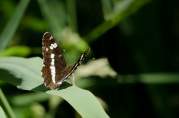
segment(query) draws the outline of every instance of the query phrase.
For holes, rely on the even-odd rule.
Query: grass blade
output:
[[[85,38],[88,42],[91,42],[103,34],[107,31],[115,26],[123,19],[136,11],[150,1],[148,0],[123,0],[123,1],[119,3],[124,5],[122,6],[118,5],[118,6],[114,12],[114,13],[111,14],[110,17],[108,15],[108,20],[105,21],[94,29],[88,34],[87,35]]]
[[[56,34],[60,34],[65,26],[66,19],[66,15],[64,5],[62,2],[55,0],[48,2],[50,1],[44,0],[38,0],[39,5],[43,14],[47,20],[49,24],[50,28],[53,32],[56,36]]]
[[[18,6],[17,7],[15,12],[10,20],[7,24],[5,28],[1,34],[0,37],[0,42],[1,40],[0,46],[0,50],[2,50],[7,47],[8,44],[12,38],[15,32],[16,31],[19,24],[21,20],[27,6],[30,0],[21,0]]]
[[[0,102],[2,106],[3,104],[3,109],[4,107],[5,111],[9,117],[10,118],[15,118],[15,114],[14,114],[12,109],[9,104],[6,98],[1,89],[0,90]],[[2,118],[2,117],[1,116],[1,118]]]
[[[7,118],[1,106],[0,107],[0,118]]]
[[[104,17],[105,21],[106,20],[110,17],[109,16],[112,12],[112,1],[110,0],[101,0],[103,13]]]
[[[68,20],[69,26],[72,30],[73,31],[77,31],[78,27],[77,28],[77,23],[76,8],[76,0],[67,0],[67,10]]]

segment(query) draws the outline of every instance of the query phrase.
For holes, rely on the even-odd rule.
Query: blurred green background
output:
[[[105,67],[93,65],[88,71],[93,72],[96,68],[105,72],[100,72],[97,75],[89,74],[81,79],[77,80],[77,85],[81,87],[89,90],[99,98],[105,110],[111,118],[132,118],[136,117],[147,118],[178,118],[179,100],[179,49],[179,1],[175,0],[167,1],[169,0],[0,0],[0,6],[0,57],[18,56],[21,57],[42,57],[41,52],[41,39],[44,32],[48,31],[52,33],[63,49],[66,60],[70,64],[74,63],[86,48],[90,47],[91,52],[87,60],[99,60],[104,57],[109,61],[104,63]],[[68,103],[57,97],[52,97],[42,93],[36,93],[18,89],[13,85],[6,83],[1,80],[0,86],[14,112],[18,118],[41,118],[45,117],[50,118],[56,117],[69,118],[78,118],[80,117]],[[102,70],[108,66],[111,70]],[[118,74],[110,75],[111,71]],[[6,72],[0,72],[1,76]]]

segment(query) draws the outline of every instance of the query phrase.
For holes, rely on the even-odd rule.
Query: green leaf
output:
[[[17,82],[16,86],[19,88],[26,90],[30,90],[41,91],[40,87],[39,87],[43,82],[42,83],[43,80],[41,76],[40,72],[42,65],[42,60],[39,58],[32,58],[28,59],[22,58],[12,57],[8,57],[10,58],[0,58],[0,68],[3,69],[7,70],[17,78],[21,80],[20,82]],[[95,97],[93,94],[86,90],[84,90],[74,86],[64,89],[60,90],[51,90],[47,91],[48,94],[55,95],[59,96],[65,99],[68,103],[74,107],[74,108],[82,117],[87,118],[108,118],[107,114],[105,112],[99,102]],[[9,81],[6,79],[6,75],[2,75],[0,79],[4,78],[4,80]],[[14,81],[13,78],[11,78],[11,81]]]
[[[0,105],[0,118],[7,118],[4,112],[4,111]]]
[[[21,0],[19,4],[16,9],[16,11],[14,11],[14,13],[12,17],[8,23],[7,24],[5,28],[1,34],[0,37],[1,42],[0,45],[0,50],[3,50],[8,45],[14,34],[17,29],[18,26],[21,20],[27,6],[30,0]]]
[[[1,75],[2,75],[0,79],[2,79],[10,83],[14,84],[19,88],[26,90],[31,90],[36,87],[43,83],[43,78],[41,76],[41,71],[42,63],[41,59],[37,57],[35,58],[29,58],[29,59],[14,57],[8,57],[6,58],[0,58],[0,69],[3,69],[8,70],[9,73],[1,71],[0,70]],[[13,75],[17,78],[12,78],[12,76]],[[7,77],[9,78],[6,78]]]
[[[59,96],[66,100],[69,104],[71,104],[74,109],[79,112],[82,117],[85,118],[109,118],[109,117],[104,111],[102,107],[96,97],[90,92],[86,90],[81,89],[75,86],[72,86],[65,89],[60,90],[51,90],[47,91],[48,94],[55,95]]]

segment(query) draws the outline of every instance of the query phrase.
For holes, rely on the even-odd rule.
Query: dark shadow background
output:
[[[111,29],[92,43],[91,46],[94,54],[96,58],[107,57],[112,67],[121,75],[127,75],[132,74],[136,75],[136,81],[139,81],[138,75],[142,74],[159,73],[178,73],[179,69],[179,46],[178,48],[179,40],[179,6],[178,8],[179,2],[176,0],[169,1],[165,0],[157,0],[153,1],[146,5],[137,12],[131,15],[126,18],[116,26]],[[105,83],[109,83],[113,80],[106,80],[106,81],[96,79],[96,87],[91,90],[106,101],[108,105],[108,112],[112,118],[132,118],[136,117],[147,118],[177,118],[178,114],[177,109],[179,108],[177,99],[179,94],[178,93],[179,88],[177,83],[175,84],[145,84],[138,82],[138,84],[117,84],[117,82],[110,85]],[[88,0],[88,3],[85,1],[79,1],[79,6],[83,6],[83,2],[86,5],[90,5],[91,7],[85,10],[78,9],[79,26],[79,30],[82,35],[89,31],[88,29],[84,30],[84,28],[89,27],[95,27],[101,20],[101,11],[96,8],[100,8],[100,3],[96,2],[93,4]]]
[[[162,74],[174,74],[178,74],[179,68],[179,0],[152,0],[136,12],[125,18],[117,25],[109,30],[89,44],[91,48],[93,57],[98,58],[106,57],[108,60],[111,66],[118,74],[117,78],[105,77],[107,78],[94,77],[84,78],[93,82],[93,86],[84,88],[89,90],[104,101],[107,105],[106,111],[111,118],[178,118],[179,100],[179,89],[178,82],[150,83],[141,82],[140,74]],[[48,25],[39,9],[37,1],[31,1],[26,12],[26,15],[23,20],[24,21],[20,26],[17,32],[17,34],[22,36],[18,39],[16,38],[12,45],[27,45],[33,49],[32,53],[26,57],[41,56],[41,38],[43,33],[48,29]],[[76,0],[77,20],[79,34],[84,37],[94,28],[104,21],[103,17],[101,1],[95,0]],[[58,106],[57,111],[54,113],[56,118],[61,117],[67,118],[78,117],[77,113],[73,109],[67,102],[63,102]],[[10,97],[18,93],[25,93],[24,91],[18,92],[21,90],[14,89],[11,84],[1,86]],[[44,24],[42,28],[35,28],[27,23],[29,16],[37,18]],[[4,27],[4,23],[6,20],[6,13],[1,8],[0,13],[0,20],[1,18],[0,26]],[[120,83],[119,80],[129,79],[122,76],[133,75],[134,83]],[[46,101],[41,103],[44,107],[47,112],[48,110],[48,103]],[[20,1],[17,0],[7,0],[11,3],[15,5]],[[11,92],[7,92],[10,87]]]

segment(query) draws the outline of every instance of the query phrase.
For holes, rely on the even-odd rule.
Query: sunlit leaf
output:
[[[32,58],[28,59],[15,57],[11,57],[7,58],[0,58],[0,69],[8,70],[9,73],[0,71],[1,74],[2,72],[0,79],[4,79],[3,80],[16,85],[19,88],[26,90],[30,90],[34,88],[39,86],[39,85],[43,83],[43,78],[41,76],[41,70],[40,72],[42,65],[41,61],[42,62],[40,58]],[[13,78],[9,75],[12,75],[16,77],[17,78]],[[6,78],[7,77],[9,78]]]
[[[84,118],[107,118],[109,117],[104,111],[101,105],[95,96],[90,92],[86,90],[81,89],[75,86],[73,86],[65,89],[59,90],[61,91],[55,90],[51,90],[46,92],[52,95],[56,95],[61,97],[67,101],[68,103],[72,105],[75,110],[79,112],[80,115]]]
[[[4,112],[4,111],[1,107],[0,105],[0,118],[7,118],[5,113]]]
[[[26,90],[30,90],[41,91],[41,90],[42,89],[38,88],[42,83],[43,79],[41,77],[40,72],[42,65],[42,60],[39,58],[34,58],[26,59],[24,58],[11,57],[7,58],[0,58],[0,68],[6,70],[20,80],[20,82],[16,82],[17,84],[15,85],[19,88]],[[68,103],[74,107],[74,108],[82,117],[87,118],[107,118],[108,116],[104,111],[98,100],[95,98],[93,94],[86,90],[84,90],[74,86],[59,90],[50,90],[46,92],[49,94],[59,96],[65,99]],[[6,75],[0,78],[0,79],[5,78],[2,80],[6,81],[4,80],[9,81],[6,79]],[[13,78],[11,78],[11,81],[14,81]],[[10,82],[10,77],[9,80]]]

